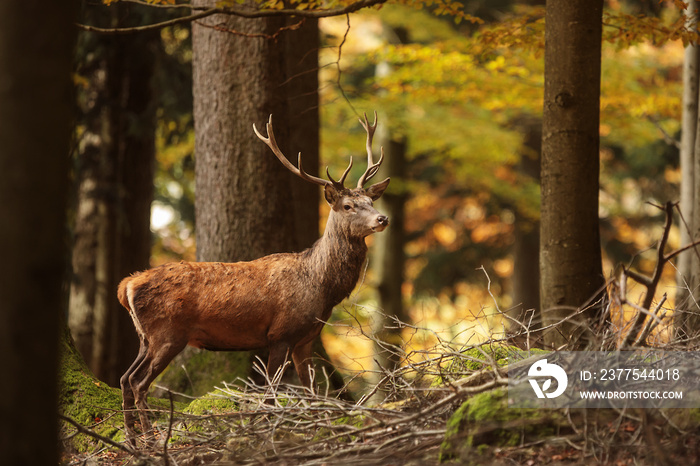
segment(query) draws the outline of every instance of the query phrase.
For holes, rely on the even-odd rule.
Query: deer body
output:
[[[143,432],[151,428],[146,412],[146,396],[151,383],[187,345],[210,350],[247,350],[269,348],[268,375],[273,376],[290,355],[302,383],[310,388],[311,346],[335,306],[349,295],[358,281],[367,252],[365,237],[388,226],[388,219],[373,208],[372,202],[380,197],[389,183],[389,178],[364,190],[362,184],[374,175],[384,156],[374,165],[371,154],[371,140],[376,124],[370,126],[365,118],[364,126],[368,134],[368,168],[355,189],[349,189],[342,186],[350,166],[338,182],[312,177],[303,172],[300,156],[298,169],[285,159],[277,147],[270,122],[267,127],[269,138],[255,134],[269,145],[283,164],[297,175],[324,187],[324,195],[331,209],[323,236],[310,248],[302,252],[273,254],[252,261],[232,263],[208,262],[197,263],[187,262],[168,264],[127,277],[119,284],[118,299],[131,315],[141,343],[137,358],[121,379],[127,436],[133,443],[134,406],[138,407]]]
[[[275,254],[247,262],[230,263],[184,262],[168,264],[136,274],[123,280],[119,288],[119,300],[130,311],[141,332],[154,338],[168,328],[168,322],[178,322],[179,344],[212,350],[247,350],[264,348],[280,342],[288,343],[292,348],[306,337],[309,328],[319,327],[311,339],[315,338],[334,307],[349,295],[358,280],[367,249],[363,239],[352,244],[344,237],[344,241],[327,231],[326,235],[305,252]],[[163,338],[173,339],[169,331]]]

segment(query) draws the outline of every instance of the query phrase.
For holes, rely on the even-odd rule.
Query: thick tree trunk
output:
[[[696,197],[695,188],[696,135],[698,126],[698,97],[699,61],[700,47],[691,43],[685,49],[683,73],[683,98],[680,158],[681,181],[680,188],[680,211],[690,230],[682,222],[679,224],[682,247],[692,242],[691,232],[698,214],[696,206],[700,198]],[[696,301],[690,299],[690,292],[697,293],[698,275],[697,269],[700,265],[696,251],[689,251],[679,256],[676,264],[677,272],[676,312],[674,316],[674,325],[679,336],[690,334],[700,329],[700,321],[688,312],[698,312]],[[687,10],[686,27],[691,30],[697,29],[697,13],[698,5],[696,0],[689,0]]]
[[[70,95],[72,55],[74,42],[75,3],[45,2],[30,0],[6,0],[0,3],[0,151],[0,242],[5,246],[0,274],[0,351],[3,356],[3,374],[0,386],[0,454],[3,464],[57,464],[57,377],[59,322],[64,311],[63,281],[66,269],[66,215],[70,130],[72,120]]]
[[[289,128],[289,141],[287,146],[291,152],[285,153],[292,158],[302,150],[305,171],[311,175],[318,176],[320,156],[320,132],[318,64],[318,55],[320,44],[320,36],[317,19],[305,19],[299,29],[287,32],[281,38],[285,47],[286,74],[287,78],[282,89],[288,99],[288,115],[285,120]],[[295,176],[288,176],[291,185],[295,217],[295,235],[298,248],[303,249],[311,246],[319,237],[319,216],[320,188]],[[292,25],[299,21],[295,18],[291,18],[286,21]]]
[[[91,86],[80,95],[81,115],[85,129],[77,148],[78,185],[69,322],[77,347],[96,376],[111,385],[117,385],[121,375],[135,358],[138,348],[138,340],[130,318],[115,298],[117,285],[122,278],[149,265],[151,243],[150,224],[150,206],[153,195],[153,180],[155,149],[156,104],[151,84],[159,39],[157,32],[130,36],[104,36],[85,33],[80,39],[79,73],[85,74]],[[129,5],[119,5],[104,9],[91,9],[91,13],[117,25],[125,10],[140,7]]]
[[[302,250],[314,243],[319,233],[319,187],[298,178],[288,171],[253,133],[253,122],[262,132],[269,117],[272,113],[276,139],[284,153],[296,164],[296,155],[302,151],[305,170],[311,174],[318,173],[319,153],[318,65],[319,34],[317,21],[307,19],[297,31],[285,31],[274,40],[269,37],[288,23],[297,23],[296,19],[244,19],[229,17],[218,17],[193,25],[194,117],[195,121],[197,256],[200,261],[237,261],[254,259],[274,252]],[[221,354],[214,357],[235,361],[239,366],[244,359],[250,367],[253,359]],[[325,354],[319,340],[315,350]]]
[[[291,175],[252,131],[252,123],[263,129],[269,115],[273,114],[276,139],[284,152],[289,155],[289,133],[286,96],[280,90],[286,76],[284,49],[269,38],[252,36],[271,35],[285,25],[281,18],[245,19],[228,16],[216,16],[193,24],[193,80],[196,172],[196,216],[197,258],[201,261],[223,261],[230,262],[253,259],[274,252],[289,251],[299,248],[295,237],[294,208],[291,192]]]
[[[541,307],[545,324],[557,323],[577,309],[599,296],[604,283],[602,270],[598,210],[599,180],[599,116],[602,16],[603,0],[549,0],[546,5],[545,54],[545,84],[543,120],[541,234]],[[548,345],[559,346],[584,333],[597,314],[595,305],[576,318],[549,332],[546,338]]]

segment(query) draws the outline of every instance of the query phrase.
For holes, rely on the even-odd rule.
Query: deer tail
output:
[[[125,277],[120,283],[118,287],[117,297],[122,306],[132,313],[132,310],[129,302],[128,293],[128,287],[130,280],[131,282],[131,277]]]

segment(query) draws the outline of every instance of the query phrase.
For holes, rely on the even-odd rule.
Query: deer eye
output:
[[[342,207],[344,207],[344,210],[348,211],[352,210],[353,206],[350,204],[346,204]]]

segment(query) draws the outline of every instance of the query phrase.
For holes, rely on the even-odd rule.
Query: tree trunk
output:
[[[59,378],[58,397],[60,401],[59,413],[85,426],[91,426],[94,432],[117,441],[123,441],[124,417],[118,413],[122,408],[122,395],[120,389],[111,387],[95,377],[87,366],[83,358],[77,350],[68,328],[63,324],[60,332],[59,367]],[[97,451],[105,447],[103,443],[98,440],[87,435],[75,434],[75,429],[73,425],[61,421],[59,428],[62,450],[67,451],[84,451],[88,450]],[[95,423],[95,418],[101,418],[105,422]]]
[[[285,46],[286,80],[282,90],[288,99],[288,115],[285,120],[289,128],[289,140],[287,146],[291,152],[285,154],[292,157],[302,151],[305,171],[314,176],[318,176],[320,157],[320,122],[319,107],[318,54],[320,46],[320,36],[317,19],[304,19],[302,26],[299,29],[287,32],[280,38]],[[287,174],[291,186],[295,218],[295,235],[298,249],[309,248],[319,237],[319,213],[320,191],[318,186]],[[297,18],[291,18],[286,21],[292,25],[297,22]]]
[[[297,248],[290,180],[292,176],[253,132],[252,123],[263,129],[269,115],[273,114],[276,139],[284,153],[289,154],[289,128],[286,97],[280,87],[286,76],[284,49],[269,38],[252,36],[271,35],[285,25],[283,18],[248,19],[219,15],[193,24],[193,94],[194,98],[196,199],[195,204],[198,261],[222,261],[231,262],[254,259],[273,252],[289,251]],[[249,35],[244,37],[231,31]]]
[[[405,188],[406,178],[406,141],[402,138],[398,140],[392,138],[385,118],[381,118],[381,122],[377,130],[378,143],[385,148],[385,160],[377,175],[377,179],[392,178],[391,186],[377,203],[377,209],[390,218],[390,227],[380,234],[373,236],[373,269],[376,274],[380,313],[374,315],[373,332],[379,341],[375,346],[377,362],[385,369],[392,371],[398,367],[402,358],[400,353],[392,350],[391,346],[401,347],[402,342],[401,330],[394,319],[404,322],[408,321],[403,300],[403,290],[405,255],[404,251],[405,239],[405,214],[406,192]],[[382,342],[390,345],[385,348]]]
[[[540,296],[539,244],[540,238],[540,223],[538,218],[532,218],[516,211],[515,232],[515,239],[513,247],[514,264],[513,277],[513,308],[509,313],[510,317],[526,326],[531,330],[541,327]],[[523,135],[523,148],[518,169],[521,176],[539,182],[541,166],[542,136],[542,121],[538,117],[523,115],[512,122],[513,127]],[[519,334],[523,332],[523,327],[509,320],[508,324],[508,332]],[[521,335],[515,342],[523,347],[527,346],[526,335]],[[528,344],[538,346],[541,342],[531,339]]]
[[[373,268],[377,278],[377,287],[379,302],[379,312],[373,316],[372,329],[375,339],[375,360],[378,365],[376,374],[370,382],[376,385],[382,378],[385,370],[392,371],[399,367],[402,357],[399,350],[403,345],[401,329],[396,321],[408,322],[403,299],[403,285],[405,274],[405,204],[407,199],[406,180],[406,137],[392,134],[390,117],[380,110],[378,117],[378,126],[375,144],[384,148],[385,160],[377,175],[377,179],[392,177],[392,184],[377,203],[377,209],[390,219],[390,227],[381,234],[373,237],[374,246],[372,254]],[[388,43],[409,43],[407,31],[403,29],[385,28],[384,35]],[[388,62],[379,62],[375,70],[375,77],[380,78],[389,76],[394,70]],[[380,402],[378,393],[373,401]]]
[[[159,38],[158,33],[145,33],[131,36],[109,36],[84,33],[79,40],[79,71],[91,85],[79,97],[82,121],[85,128],[77,148],[77,171],[78,185],[69,322],[77,347],[96,376],[111,385],[117,385],[121,375],[131,364],[138,351],[138,339],[129,316],[115,298],[118,282],[131,273],[148,267],[151,247],[150,220],[150,206],[153,195],[153,180],[155,149],[156,104],[151,83]],[[126,11],[141,8],[133,5],[118,5],[107,8],[90,8],[91,14],[116,25]]]
[[[690,264],[687,277],[687,289],[689,293],[693,295],[693,299],[689,299],[684,309],[677,306],[677,309],[682,309],[680,313],[683,320],[683,336],[696,337],[700,332],[700,307],[698,304],[698,292],[700,288],[700,247],[696,247],[689,252],[690,260]],[[694,150],[692,163],[688,170],[693,172],[693,180],[692,221],[690,222],[691,232],[691,238],[696,241],[700,239],[700,194],[700,157],[697,156],[700,154],[700,120],[697,121],[696,128],[695,146]]]
[[[74,40],[75,3],[6,0],[0,3],[0,166],[0,242],[5,246],[0,276],[0,352],[3,356],[3,375],[0,387],[0,456],[4,464],[57,464],[57,377],[59,322],[64,310],[63,281],[66,269],[66,211],[71,113],[70,89],[72,56]]]
[[[691,233],[697,214],[695,206],[698,202],[695,193],[695,173],[696,133],[698,125],[698,86],[699,72],[698,68],[700,48],[691,43],[685,48],[683,72],[683,100],[680,157],[681,182],[680,187],[680,203],[679,207],[683,218],[690,230],[681,221],[679,225],[681,246],[689,245],[692,241]],[[698,282],[698,274],[692,270],[697,262],[697,252],[689,251],[679,256],[677,260],[677,278],[676,311],[674,315],[674,325],[679,336],[692,333],[696,330],[700,330],[698,319],[690,318],[688,311],[693,309],[697,312],[697,306],[690,298],[690,291],[694,292]],[[686,26],[690,31],[697,28],[697,13],[698,5],[696,0],[690,0],[686,12]]]
[[[311,174],[318,173],[319,153],[318,66],[319,31],[317,21],[307,19],[297,31],[285,31],[275,40],[268,37],[290,22],[298,22],[292,18],[245,19],[230,17],[217,17],[193,25],[193,75],[196,169],[196,210],[197,258],[201,261],[235,261],[255,259],[274,252],[298,251],[311,245],[318,237],[319,188],[289,173],[252,131],[253,122],[263,133],[269,114],[273,115],[274,132],[281,149],[296,164],[296,154],[302,150],[305,170]],[[213,356],[252,366],[253,356],[221,353]],[[325,354],[319,340],[316,351]],[[247,37],[232,32],[246,33]]]
[[[549,0],[546,4],[545,53],[545,82],[543,119],[541,233],[540,269],[541,273],[541,308],[545,325],[557,323],[587,303],[594,302],[600,295],[604,282],[602,270],[598,210],[599,180],[599,112],[602,20],[602,0]],[[593,306],[574,319],[557,327],[546,335],[547,344],[557,347],[571,341],[584,333],[596,316],[599,307]]]

